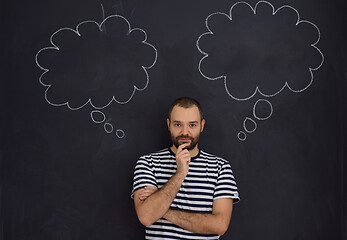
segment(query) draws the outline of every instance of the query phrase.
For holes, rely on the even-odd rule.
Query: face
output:
[[[172,110],[171,115],[171,119],[167,119],[168,128],[170,132],[172,144],[177,148],[182,144],[188,142],[191,144],[185,149],[191,150],[197,147],[198,142],[205,123],[205,119],[201,121],[199,109],[195,106],[188,108],[184,108],[179,106],[175,106]]]

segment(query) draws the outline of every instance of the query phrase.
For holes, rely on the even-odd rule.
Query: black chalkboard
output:
[[[229,231],[220,239],[313,240],[345,240],[347,227],[346,171],[347,41],[346,1],[250,1],[164,0],[50,1],[36,0],[32,1],[10,1],[1,3],[1,84],[0,88],[1,102],[1,214],[0,236],[6,240],[72,240],[143,239],[144,228],[137,219],[131,197],[133,169],[139,156],[167,147],[170,143],[165,121],[169,104],[177,97],[189,96],[199,99],[205,111],[206,125],[199,146],[203,149],[229,160],[238,184],[241,201],[235,205]]]

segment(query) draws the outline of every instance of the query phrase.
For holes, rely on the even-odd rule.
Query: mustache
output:
[[[187,138],[191,140],[192,142],[194,139],[194,138],[188,135],[179,135],[181,136],[177,136],[176,139],[177,140],[181,139],[182,138]]]

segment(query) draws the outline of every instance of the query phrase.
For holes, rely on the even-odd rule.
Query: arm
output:
[[[171,178],[160,190],[154,192],[154,193],[144,200],[140,200],[141,189],[135,192],[134,197],[134,202],[137,215],[141,223],[146,226],[149,226],[162,217],[169,208],[177,193],[185,177],[181,174],[175,173]]]
[[[192,213],[178,210],[174,210],[170,209],[165,213],[164,218],[181,227],[187,230],[195,233],[204,234],[212,234],[223,235],[228,229],[232,213],[233,203],[233,199],[229,198],[222,198],[220,199],[214,200],[212,214],[206,214]]]
[[[168,210],[172,202],[176,196],[185,178],[188,173],[189,167],[189,163],[191,158],[188,150],[182,150],[190,143],[180,145],[177,151],[176,158],[177,170],[176,172],[163,187],[146,198],[140,197],[141,193],[141,189],[134,193],[134,202],[137,215],[141,223],[146,226],[149,226],[162,217]]]

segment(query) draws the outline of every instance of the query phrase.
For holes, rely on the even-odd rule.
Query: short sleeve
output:
[[[131,198],[133,198],[135,192],[140,189],[146,186],[153,186],[158,188],[152,165],[149,157],[144,157],[143,155],[137,162],[134,171],[133,183],[133,187],[131,195]]]
[[[217,182],[213,198],[214,200],[222,198],[231,198],[234,200],[234,204],[240,200],[238,190],[234,176],[230,164],[226,161],[222,163],[218,176],[217,181]]]

